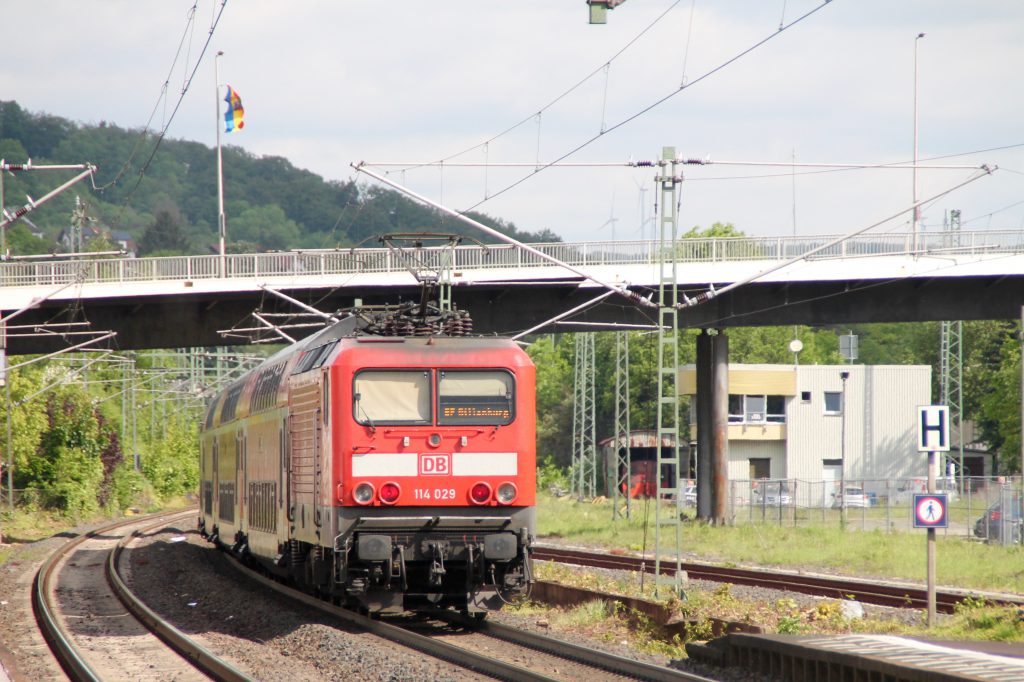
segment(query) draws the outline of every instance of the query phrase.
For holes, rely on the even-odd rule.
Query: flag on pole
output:
[[[225,99],[227,107],[225,114],[225,132],[229,133],[244,128],[244,109],[239,94],[228,84]]]

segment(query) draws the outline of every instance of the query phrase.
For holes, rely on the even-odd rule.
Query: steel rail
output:
[[[74,680],[97,682],[101,679],[86,661],[81,651],[68,636],[58,619],[56,605],[50,597],[52,580],[55,576],[56,567],[60,560],[86,541],[119,528],[152,518],[167,516],[159,513],[119,521],[81,535],[67,543],[49,556],[34,576],[31,600],[34,614],[41,631],[51,650],[67,674]]]
[[[197,669],[214,679],[226,682],[251,682],[255,679],[240,671],[189,637],[158,615],[137,597],[122,580],[118,570],[118,564],[121,553],[132,540],[153,529],[167,525],[168,517],[164,517],[157,523],[135,531],[118,542],[114,549],[109,553],[105,568],[106,577],[113,590],[126,609],[150,631]],[[197,511],[193,509],[179,514],[171,514],[170,518],[193,514]]]
[[[139,521],[139,519],[130,519],[106,526],[79,536],[51,554],[36,573],[33,581],[32,598],[33,611],[38,625],[53,654],[71,679],[78,681],[99,682],[100,678],[84,659],[82,653],[66,634],[57,619],[56,606],[50,598],[50,588],[56,567],[61,558],[68,554],[79,545],[96,536]]]
[[[331,616],[356,626],[375,635],[456,665],[476,672],[512,682],[554,682],[554,678],[526,670],[513,665],[442,642],[331,604],[311,595],[281,584],[243,565],[233,556],[228,555],[229,563],[242,574],[261,585]]]
[[[927,589],[913,585],[895,584],[836,577],[802,575],[788,572],[763,569],[733,568],[688,562],[681,565],[690,578],[769,588],[842,599],[851,599],[877,605],[906,608],[925,608],[927,604]],[[649,573],[654,573],[654,559],[633,556],[600,554],[578,550],[534,546],[533,558],[577,565]],[[979,596],[978,592],[942,590],[936,593],[937,609],[945,613],[952,613],[958,604],[970,596]],[[1009,595],[981,595],[990,603],[1024,606],[1024,598],[1016,598]],[[671,566],[662,566],[662,574],[672,575],[675,569]]]
[[[525,630],[490,621],[476,621],[460,616],[445,619],[458,622],[474,630],[508,642],[581,663],[600,668],[606,671],[640,680],[649,680],[655,682],[715,682],[709,678],[631,659],[597,650],[572,644],[559,639],[538,634]]]
[[[228,555],[231,565],[248,577],[277,592],[380,636],[467,668],[505,680],[551,680],[546,675],[529,671],[459,647],[444,643],[401,627],[385,623],[328,603],[316,597],[283,585],[243,565],[234,556]],[[472,619],[442,612],[435,615],[449,622],[456,622],[478,632],[528,648],[632,678],[657,682],[714,682],[708,678],[622,657],[500,624]]]

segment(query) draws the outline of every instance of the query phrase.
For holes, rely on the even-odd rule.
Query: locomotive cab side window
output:
[[[441,370],[438,379],[438,425],[506,425],[514,420],[514,380],[509,372],[502,370]]]
[[[433,418],[431,404],[431,373],[423,370],[405,371],[383,370],[366,370],[358,373],[355,377],[353,391],[354,418],[358,423],[372,426],[385,424],[400,425],[432,424]]]

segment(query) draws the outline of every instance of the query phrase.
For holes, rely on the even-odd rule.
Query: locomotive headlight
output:
[[[441,444],[442,440],[442,436],[438,433],[433,433],[428,436],[428,446],[436,448]]]
[[[382,503],[389,505],[393,505],[398,499],[401,493],[401,488],[396,482],[386,482],[381,487],[379,493],[379,497]]]
[[[513,482],[504,482],[498,486],[497,491],[496,498],[499,504],[507,505],[512,503],[515,499],[517,495],[517,488]]]
[[[491,494],[491,486],[485,482],[476,482],[470,489],[470,499],[474,504],[481,505],[485,504],[490,500]]]
[[[363,482],[356,486],[353,492],[353,497],[356,503],[362,505],[366,505],[373,501],[374,488],[369,482]]]

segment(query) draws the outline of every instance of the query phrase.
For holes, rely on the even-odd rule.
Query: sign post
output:
[[[949,427],[949,407],[944,405],[918,406],[918,452],[928,452],[928,467],[927,471],[928,495],[914,495],[914,527],[927,527],[927,623],[929,628],[934,626],[936,618],[936,587],[935,583],[936,563],[935,527],[947,527],[946,495],[935,495],[937,452],[950,450]]]

